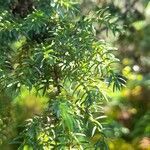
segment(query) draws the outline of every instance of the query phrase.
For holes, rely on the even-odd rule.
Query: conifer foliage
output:
[[[35,150],[62,149],[96,149],[98,148],[107,149],[106,138],[104,132],[104,128],[102,124],[103,117],[103,104],[108,101],[108,86],[113,85],[113,89],[119,89],[126,82],[116,72],[112,65],[119,61],[113,54],[114,48],[111,47],[103,41],[96,39],[95,24],[105,22],[105,18],[103,18],[103,10],[96,11],[94,15],[83,16],[80,11],[80,3],[73,0],[1,0],[0,3],[0,83],[2,88],[9,94],[16,96],[24,86],[29,90],[36,89],[37,93],[42,93],[50,98],[48,107],[43,114],[34,117],[26,121],[25,129],[13,142],[21,142],[20,147],[21,150],[27,147]]]

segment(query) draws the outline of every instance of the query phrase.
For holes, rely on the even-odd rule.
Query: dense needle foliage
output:
[[[24,129],[18,137],[12,143],[20,142],[20,149],[30,148],[34,150],[61,149],[107,149],[106,139],[104,130],[105,130],[102,122],[105,117],[103,114],[103,104],[108,101],[108,87],[113,87],[112,90],[120,89],[125,83],[124,79],[116,71],[113,66],[118,60],[113,54],[114,48],[111,47],[103,41],[96,39],[95,24],[107,23],[108,27],[112,27],[113,24],[108,21],[109,15],[104,17],[103,18],[105,11],[101,10],[97,11],[93,16],[91,12],[86,16],[81,14],[79,3],[69,0],[29,0],[7,1],[1,0],[0,5],[0,84],[2,90],[14,97],[24,88],[26,88],[30,91],[36,89],[37,94],[42,94],[48,97],[48,107],[43,114],[38,115],[26,121]]]

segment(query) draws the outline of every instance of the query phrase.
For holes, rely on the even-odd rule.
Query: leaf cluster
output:
[[[45,113],[28,120],[25,126],[25,129],[17,139],[24,139],[21,143],[20,149],[23,149],[26,145],[35,149],[80,149],[100,149],[98,148],[107,149],[106,138],[103,132],[103,128],[102,123],[105,117],[103,114],[103,104],[109,99],[108,92],[110,84],[114,82],[114,89],[120,89],[121,86],[125,84],[125,80],[117,74],[114,68],[114,64],[119,61],[113,54],[114,48],[110,46],[105,42],[97,39],[95,34],[94,25],[95,22],[100,23],[102,17],[81,16],[78,6],[74,1],[68,0],[39,0],[34,2],[35,9],[27,15],[23,17],[20,15],[14,15],[11,9],[7,6],[0,7],[1,14],[0,17],[0,67],[0,83],[2,86],[8,93],[17,95],[22,87],[26,87],[29,90],[35,88],[37,93],[41,92],[49,97],[49,106]]]

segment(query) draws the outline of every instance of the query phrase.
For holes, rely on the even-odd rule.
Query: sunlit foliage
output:
[[[18,107],[23,104],[28,110],[32,108],[34,113],[29,117],[33,117],[26,120],[24,127],[20,128],[22,132],[10,143],[19,143],[19,149],[31,149],[36,150],[59,149],[108,149],[106,142],[106,138],[103,125],[103,121],[106,116],[104,115],[103,106],[109,99],[108,92],[112,88],[114,91],[121,88],[126,82],[113,66],[118,60],[112,53],[117,50],[106,43],[106,42],[97,38],[95,29],[97,24],[103,24],[114,32],[118,30],[114,24],[109,21],[110,17],[103,9],[95,11],[94,15],[90,14],[82,15],[79,3],[75,1],[67,0],[28,0],[22,1],[23,0],[11,1],[1,1],[0,6],[0,40],[0,83],[3,90],[13,99],[25,88],[29,91],[35,90],[38,96],[42,94],[48,99],[46,107],[36,108],[31,107],[34,97],[31,96],[22,102],[23,97],[16,99]]]

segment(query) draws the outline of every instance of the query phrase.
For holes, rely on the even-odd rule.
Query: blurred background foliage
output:
[[[121,73],[126,77],[127,81],[126,87],[125,87],[120,91],[113,92],[109,90],[109,94],[112,98],[111,100],[104,109],[105,113],[108,117],[106,120],[107,121],[105,134],[109,137],[109,142],[108,142],[110,150],[132,150],[150,150],[150,73],[149,75],[150,66],[150,4],[149,0],[121,0],[123,1],[115,0],[81,0],[82,10],[83,15],[90,12],[93,15],[93,12],[89,11],[93,8],[97,10],[103,8],[107,14],[110,14],[110,19],[107,15],[106,22],[104,22],[105,26],[102,26],[95,24],[95,32],[99,39],[105,39],[110,42],[118,48],[116,54],[121,61],[119,65],[117,66]],[[37,96],[35,91],[33,90],[29,93],[26,89],[22,89],[21,93],[18,97],[13,100],[3,91],[1,92],[0,97],[0,144],[2,150],[6,150],[17,149],[17,145],[11,145],[11,140],[19,134],[20,130],[22,130],[22,125],[26,119],[32,118],[35,114],[39,114],[48,106],[48,102],[47,98],[42,96],[42,94]],[[91,140],[95,142],[100,135],[95,135]],[[25,145],[24,150],[30,150],[31,148]],[[112,34],[113,29],[119,32]],[[111,23],[118,24],[115,26],[111,26]],[[111,31],[108,30],[110,25],[112,29]],[[8,145],[8,140],[9,138],[10,145]],[[18,124],[20,125],[18,128]]]

